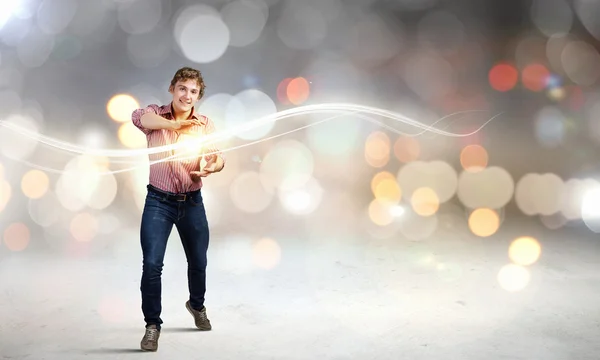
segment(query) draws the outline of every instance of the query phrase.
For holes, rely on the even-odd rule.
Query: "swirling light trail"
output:
[[[423,135],[428,132],[444,136],[457,137],[469,136],[478,132],[490,122],[501,114],[496,115],[486,121],[478,128],[470,132],[462,134],[454,133],[433,127],[439,122],[458,114],[481,111],[475,110],[458,112],[444,116],[432,124],[428,125],[396,112],[363,105],[339,103],[331,103],[302,106],[278,112],[259,118],[237,127],[225,130],[220,130],[205,136],[199,137],[192,142],[181,142],[160,147],[133,149],[101,149],[84,147],[40,134],[6,121],[0,121],[0,125],[21,135],[55,149],[81,155],[97,156],[109,158],[121,158],[152,154],[188,148],[203,148],[221,141],[230,139],[241,133],[263,126],[271,122],[276,122],[288,118],[317,113],[338,112],[342,113],[275,135],[237,146],[220,149],[221,153],[231,151],[279,137],[341,117],[352,115],[380,126],[392,132],[411,137]],[[371,117],[374,116],[382,117],[423,130],[414,134],[405,133]],[[159,160],[150,162],[150,164],[166,161],[176,161],[190,159],[199,156],[198,151],[188,151]],[[20,160],[28,165],[48,172],[61,173],[65,171],[58,170],[34,164],[25,160]],[[131,171],[142,165],[104,172],[99,174],[117,173]],[[116,160],[112,159],[112,163],[139,163],[139,161]],[[213,154],[206,151],[205,155]]]

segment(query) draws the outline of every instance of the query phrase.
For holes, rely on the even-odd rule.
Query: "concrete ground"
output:
[[[546,230],[533,219],[508,219],[496,235],[482,240],[468,234],[463,226],[442,226],[428,239],[414,242],[396,236],[383,240],[361,234],[318,237],[299,230],[297,234],[272,234],[278,246],[267,241],[258,246],[253,235],[234,235],[222,231],[214,233],[209,256],[207,307],[214,331],[202,333],[194,329],[192,319],[184,306],[187,296],[186,263],[176,234],[170,239],[163,276],[163,328],[157,353],[142,353],[138,346],[144,332],[140,307],[139,283],[141,257],[134,228],[105,250],[78,257],[37,252],[5,254],[0,263],[0,359],[130,359],[146,357],[160,359],[423,359],[457,360],[506,359],[580,360],[600,359],[600,237],[581,229]],[[511,240],[523,234],[534,236],[542,246],[541,257],[529,267],[530,281],[521,291],[504,290],[498,279],[499,270],[510,261],[506,252]]]

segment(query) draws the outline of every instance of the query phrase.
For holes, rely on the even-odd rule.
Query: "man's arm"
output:
[[[176,121],[168,120],[161,116],[153,112],[145,112],[140,118],[140,122],[142,126],[147,129],[153,130],[162,129],[172,130],[176,130],[175,125]]]
[[[159,115],[158,114],[158,105],[150,105],[143,109],[137,109],[132,114],[132,120],[133,124],[147,135],[154,130],[161,129],[174,130],[172,131],[182,130],[193,125],[198,125],[199,123],[195,120],[169,120]]]
[[[132,123],[145,134],[148,135],[154,130],[144,126],[142,123],[141,118],[146,115],[152,113],[157,116],[158,105],[150,105],[147,107],[134,110],[132,114]]]

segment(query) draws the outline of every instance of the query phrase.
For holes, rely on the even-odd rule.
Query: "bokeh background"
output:
[[[387,110],[456,134],[474,133],[468,136],[436,135],[396,119],[365,113],[365,117],[334,111],[301,114],[230,136],[218,144],[227,156],[226,170],[205,180],[204,198],[215,244],[228,250],[219,263],[225,267],[275,269],[287,245],[313,241],[410,241],[427,242],[446,230],[470,238],[506,243],[507,265],[498,272],[498,280],[506,290],[515,291],[528,286],[527,268],[542,255],[543,239],[531,232],[502,234],[502,227],[530,221],[549,231],[564,231],[571,236],[600,232],[600,184],[597,179],[597,154],[600,137],[600,52],[600,2],[589,0],[482,1],[478,0],[213,0],[197,1],[123,0],[19,0],[0,4],[0,118],[41,136],[89,149],[81,154],[43,144],[8,127],[0,127],[0,260],[37,254],[86,258],[139,256],[139,224],[148,178],[148,159],[143,153],[120,158],[90,155],[90,149],[145,149],[145,136],[130,123],[132,110],[152,103],[163,104],[169,101],[168,85],[175,71],[184,65],[201,69],[208,89],[197,110],[213,119],[220,131],[232,131],[258,118],[293,108],[330,103],[354,104]]]

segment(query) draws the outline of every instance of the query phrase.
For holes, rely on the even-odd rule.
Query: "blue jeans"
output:
[[[174,224],[179,233],[187,260],[188,266],[188,277],[189,299],[191,307],[198,310],[202,309],[204,305],[206,286],[207,253],[209,242],[209,230],[201,193],[200,191],[188,193],[185,201],[169,199],[167,193],[156,192],[154,187],[148,186],[148,191],[145,201],[141,225],[141,246],[143,254],[143,267],[140,287],[142,300],[142,310],[146,325],[155,325],[160,329],[163,322],[160,316],[162,308],[161,299],[161,277],[167,242]]]

